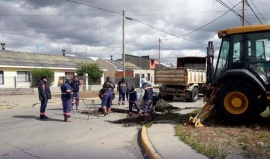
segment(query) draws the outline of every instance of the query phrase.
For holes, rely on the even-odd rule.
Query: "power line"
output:
[[[47,17],[53,16],[53,17],[57,16],[61,17],[59,16],[63,17],[68,16],[68,17],[75,16],[79,16],[77,17],[82,16],[115,16],[115,14],[113,15],[111,14],[99,13],[97,14],[95,13],[90,15],[88,14],[83,15],[85,14],[60,14],[56,15],[58,14],[52,15],[54,14],[48,15],[49,14],[45,15],[46,14],[42,15],[0,15],[0,17],[11,17],[9,18],[18,17],[32,17],[30,18],[34,17],[45,16],[43,17],[49,16]]]
[[[231,11],[231,9],[235,8],[240,2],[234,6],[232,7],[234,8],[231,8],[220,16],[208,23],[190,32],[182,35],[183,36],[185,36],[195,32],[211,24],[225,15],[229,12]]]
[[[270,5],[270,3],[261,2],[257,0],[253,0],[259,3],[266,4],[266,5]]]
[[[136,21],[145,25],[152,28],[160,31],[167,34],[177,37],[181,39],[185,39],[184,40],[199,44],[204,45],[206,45],[195,41],[193,41],[189,39],[185,38],[179,36],[168,32],[153,26],[143,22],[139,20],[135,19],[132,18],[132,20]],[[66,0],[68,1],[79,4],[91,7],[102,10],[114,13],[120,14],[122,17],[122,13],[114,11],[107,9],[102,8],[91,5],[86,4],[79,2],[71,0]]]
[[[234,13],[235,13],[236,16],[238,16],[242,19],[244,19],[244,21],[250,25],[252,24],[244,17],[239,13],[238,12],[234,10],[229,6],[221,0],[216,0],[216,1],[225,7],[229,9]]]
[[[251,2],[261,16],[265,21],[267,25],[268,23],[264,17],[261,13],[256,6],[252,1],[252,0],[251,1]],[[247,4],[249,5],[248,2]],[[257,17],[257,16],[256,15],[256,17]]]
[[[87,4],[75,1],[71,0],[67,0],[67,1],[75,3],[82,5],[83,5],[94,8],[106,11],[118,14],[122,15],[122,13],[114,11],[107,9],[102,8]]]
[[[133,20],[143,24],[147,26],[160,31],[175,37],[186,40],[187,41],[188,41],[199,44],[204,45],[206,45],[195,41],[193,41],[189,39],[181,37],[177,35],[171,33],[158,28],[143,22],[136,19],[131,19]]]
[[[250,6],[250,8],[255,16],[256,16],[257,20],[262,24],[263,24],[257,15],[254,11],[253,9],[249,4],[247,0],[246,1],[246,2],[248,6],[249,8]]]

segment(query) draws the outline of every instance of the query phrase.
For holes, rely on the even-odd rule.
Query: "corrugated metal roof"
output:
[[[107,61],[117,67],[115,68],[118,70],[122,70],[123,68],[123,64],[122,60],[112,60],[104,59]],[[141,70],[141,68],[130,62],[125,62],[125,69],[128,70]]]
[[[0,65],[13,66],[22,66],[41,67],[50,67],[69,68],[76,68],[78,64],[82,63],[83,62],[88,62],[92,64],[93,60],[86,58],[76,57],[72,57],[60,55],[44,54],[39,53],[21,52],[5,50],[0,50]]]

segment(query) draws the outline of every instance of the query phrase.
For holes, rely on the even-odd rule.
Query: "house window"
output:
[[[147,73],[147,81],[150,81],[150,73]]]
[[[17,82],[30,82],[30,72],[28,71],[17,71]]]
[[[2,71],[0,71],[0,85],[4,84],[4,72]]]
[[[65,72],[65,77],[71,77],[71,79],[74,75],[74,72]]]

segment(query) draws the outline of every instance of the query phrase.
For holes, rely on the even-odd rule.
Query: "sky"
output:
[[[67,55],[83,57],[91,57],[110,58],[110,54],[115,59],[120,59],[122,55],[123,37],[123,25],[124,23],[125,48],[123,53],[138,56],[145,56],[149,55],[151,59],[158,59],[159,55],[161,63],[175,63],[177,57],[192,56],[205,56],[208,41],[213,41],[215,48],[215,55],[218,54],[219,46],[221,41],[217,36],[217,32],[222,29],[240,26],[242,25],[242,21],[239,15],[242,14],[242,2],[238,0],[133,0],[0,0],[0,42],[5,44],[5,49],[8,50],[62,55],[62,49]],[[245,4],[245,25],[253,25],[266,24],[270,23],[270,2],[267,0],[248,0]],[[128,19],[123,23],[123,11]],[[234,12],[227,8],[233,8]]]

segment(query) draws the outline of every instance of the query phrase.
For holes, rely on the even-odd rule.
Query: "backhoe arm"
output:
[[[202,122],[207,118],[213,113],[215,109],[214,110],[215,105],[214,103],[217,91],[219,90],[217,89],[213,89],[212,92],[209,97],[205,96],[204,99],[205,104],[201,109],[198,114],[194,117],[190,117],[189,119],[189,123],[195,126],[196,127],[201,127],[204,125],[200,122]]]

